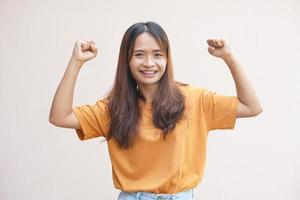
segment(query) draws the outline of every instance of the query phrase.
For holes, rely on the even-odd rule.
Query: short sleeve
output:
[[[105,137],[108,131],[109,125],[109,115],[107,105],[107,101],[103,100],[98,100],[95,104],[89,105],[84,105],[75,107],[72,109],[76,116],[78,120],[81,127],[80,129],[75,129],[78,136],[80,140],[85,140],[102,136]]]
[[[227,96],[211,91],[204,89],[203,92],[202,99],[203,105],[203,109],[205,116],[206,123],[208,128],[208,130],[221,129],[233,129],[235,125],[237,112],[237,108],[239,100],[238,100],[237,96]]]

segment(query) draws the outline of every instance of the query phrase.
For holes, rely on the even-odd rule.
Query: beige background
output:
[[[264,112],[258,118],[238,119],[234,130],[216,131],[210,133],[208,144],[206,170],[204,178],[195,191],[195,199],[208,200],[266,200],[300,200],[300,160],[299,156],[300,134],[299,128],[300,78],[299,62],[300,44],[300,4],[299,0],[271,1],[240,1],[236,0],[212,1],[155,0],[149,1],[54,0],[50,1],[29,1],[0,0],[0,98],[1,127],[0,152],[0,199],[7,200],[47,200],[116,199],[119,192],[113,187],[110,162],[106,143],[100,143],[101,138],[80,142],[74,130],[55,127],[47,121],[53,96],[69,60],[76,39],[94,39],[99,49],[99,55],[83,67],[78,77],[75,91],[74,106],[93,103],[107,92],[112,85],[121,38],[126,29],[135,22],[152,20],[161,24],[170,38],[175,66],[175,76],[177,80],[203,87],[225,94],[232,95],[236,94],[233,80],[227,67],[222,60],[213,57],[208,54],[206,40],[211,37],[224,38],[228,41],[248,73],[264,108]]]

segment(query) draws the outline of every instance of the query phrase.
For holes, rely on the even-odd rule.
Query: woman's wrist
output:
[[[222,58],[226,63],[229,62],[230,62],[235,59],[235,57],[233,53],[231,51],[230,53],[224,54],[222,57]]]
[[[71,57],[70,61],[69,59],[69,63],[68,67],[77,68],[75,69],[80,69],[84,63],[84,61],[79,60],[73,57]]]

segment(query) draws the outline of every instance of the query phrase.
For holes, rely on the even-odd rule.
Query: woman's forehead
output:
[[[141,50],[147,50],[158,51],[158,50],[162,51],[162,47],[161,46],[154,36],[149,33],[145,32],[137,36],[137,37],[135,41],[134,47],[134,51]]]

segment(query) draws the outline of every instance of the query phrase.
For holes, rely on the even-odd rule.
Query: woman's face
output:
[[[130,70],[133,77],[137,83],[139,87],[157,85],[165,71],[167,63],[167,56],[161,48],[158,43],[152,35],[146,32],[141,34],[137,37],[135,42],[132,56],[130,62]]]

